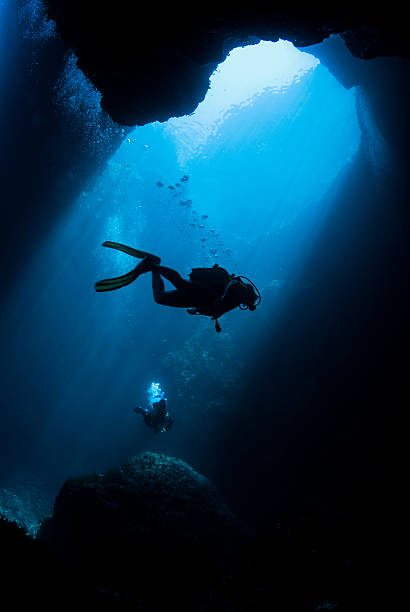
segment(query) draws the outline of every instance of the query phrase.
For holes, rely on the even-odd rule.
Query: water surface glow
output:
[[[171,118],[167,123],[166,131],[174,135],[176,142],[179,160],[182,164],[199,153],[199,149],[210,138],[216,134],[218,129],[234,110],[241,106],[252,104],[255,96],[270,92],[284,95],[292,84],[299,81],[302,76],[316,67],[320,62],[310,54],[298,51],[289,41],[280,40],[276,43],[262,41],[257,44],[233,49],[223,63],[219,65],[210,78],[210,87],[205,98],[189,117]]]

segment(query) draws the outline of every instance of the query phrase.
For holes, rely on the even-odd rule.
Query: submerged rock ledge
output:
[[[53,516],[44,523],[39,532],[40,539],[47,540],[54,549],[77,549],[79,539],[83,546],[87,543],[95,545],[103,538],[111,537],[118,542],[119,537],[126,545],[132,538],[151,537],[155,531],[156,536],[173,538],[187,541],[222,537],[226,541],[229,535],[235,536],[245,529],[226,504],[212,483],[182,460],[157,453],[145,452],[133,458],[128,462],[105,473],[94,474],[68,480],[62,488],[55,502]]]
[[[209,589],[209,585],[235,553],[247,541],[250,530],[234,515],[211,482],[182,460],[155,453],[145,452],[126,463],[103,474],[94,474],[68,480],[63,486],[55,502],[53,516],[45,521],[39,531],[38,538],[69,567],[78,569],[87,574],[90,583],[115,591],[136,593],[144,600],[152,597],[159,584],[168,593],[180,588],[180,578],[184,576],[184,591],[192,588],[196,594]]]
[[[102,474],[94,474],[66,481],[56,500],[53,516],[44,522],[36,540],[29,537],[15,524],[0,519],[0,537],[3,555],[8,561],[5,571],[3,597],[12,596],[15,605],[46,605],[46,609],[81,604],[94,609],[102,605],[127,604],[127,609],[151,611],[176,607],[180,612],[251,612],[269,607],[282,612],[316,612],[333,609],[342,612],[373,609],[383,593],[374,589],[380,563],[374,549],[375,528],[371,521],[336,510],[289,513],[253,530],[234,515],[210,481],[181,460],[156,453],[143,453],[121,466]]]

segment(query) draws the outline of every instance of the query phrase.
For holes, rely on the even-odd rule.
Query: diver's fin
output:
[[[142,259],[149,255],[152,259],[153,263],[159,265],[161,260],[158,256],[139,250],[133,248],[116,242],[110,241],[106,241],[101,245],[103,246],[111,248],[118,250],[135,257]]]
[[[95,284],[95,290],[99,292],[115,290],[125,286],[133,282],[139,276],[145,272],[145,264],[144,259],[131,271],[121,276],[102,280],[96,283]]]
[[[121,288],[133,282],[139,275],[135,275],[129,274],[121,277],[117,277],[109,279],[105,279],[96,283],[95,284],[95,290],[98,292],[109,291]]]

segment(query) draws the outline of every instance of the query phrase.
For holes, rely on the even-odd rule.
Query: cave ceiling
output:
[[[367,4],[361,8],[358,3],[330,4],[325,8],[312,5],[293,4],[287,7],[263,3],[249,3],[245,8],[238,4],[231,8],[225,3],[208,2],[201,5],[143,3],[121,0],[111,3],[65,0],[45,0],[47,14],[56,22],[56,26],[66,46],[74,51],[78,59],[78,65],[102,94],[102,106],[118,124],[133,126],[192,113],[206,94],[210,75],[233,47],[263,40],[287,39],[299,47],[316,44],[335,34],[341,35],[352,56],[363,59],[397,56],[407,59],[410,55],[410,42],[404,28],[406,20],[390,3],[388,10],[383,2],[373,5],[371,12]]]

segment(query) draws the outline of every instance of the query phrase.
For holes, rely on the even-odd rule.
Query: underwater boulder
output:
[[[104,588],[114,588],[119,591],[138,592],[138,597],[152,597],[159,579],[163,589],[162,593],[177,589],[182,577],[189,587],[201,591],[201,583],[207,590],[214,574],[222,571],[248,538],[248,530],[229,508],[211,482],[182,460],[155,453],[147,452],[133,458],[128,462],[105,473],[88,475],[66,481],[56,499],[53,516],[45,521],[39,530],[38,537],[43,541],[70,566],[88,574],[91,581]]]

